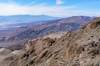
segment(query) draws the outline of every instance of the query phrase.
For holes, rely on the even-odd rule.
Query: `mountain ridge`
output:
[[[10,30],[6,31],[8,30],[4,31],[2,30],[0,34],[0,42],[1,42],[0,46],[5,47],[7,47],[12,46],[10,47],[15,46],[15,48],[17,44],[18,46],[22,45],[28,40],[34,39],[40,37],[47,35],[50,33],[60,32],[73,31],[79,29],[82,25],[86,24],[91,20],[94,18],[83,16],[85,17],[81,16],[82,17],[78,16],[72,16],[74,17],[65,18],[54,20],[50,20],[45,22],[41,24],[32,24],[34,23],[25,24],[25,26],[19,27],[12,29],[9,31]],[[18,41],[20,42],[17,42]]]
[[[82,18],[80,19],[80,16],[70,17],[69,18],[59,19],[59,20],[52,20],[50,22],[44,23],[43,24],[40,24],[35,26],[34,25],[29,25],[30,27],[28,27],[28,29],[27,29],[26,31],[23,32],[24,35],[26,32],[30,32],[30,35],[32,31],[34,33],[35,30],[37,34],[39,35],[38,33],[42,33],[43,32],[46,33],[47,32],[49,33],[51,31],[51,32],[59,32],[59,31],[71,31],[71,30],[75,30],[78,29],[80,27],[80,25],[85,24],[84,22],[90,21],[89,20],[92,20],[92,18],[89,17],[84,17],[82,16]],[[19,36],[22,36],[20,33]],[[72,18],[72,21],[71,21],[71,18]],[[26,35],[26,36],[29,36],[29,35]],[[75,18],[73,19],[73,18]],[[87,18],[89,18],[87,19]],[[29,30],[27,31],[27,30]],[[31,31],[31,30],[33,30]],[[24,37],[24,38],[26,38]],[[77,19],[76,18],[77,18]],[[81,22],[81,23],[80,23]],[[83,23],[82,23],[83,22]],[[34,36],[34,35],[33,35]]]

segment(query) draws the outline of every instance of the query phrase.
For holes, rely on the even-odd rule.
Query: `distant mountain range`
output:
[[[45,21],[57,19],[57,17],[53,17],[44,15],[35,15],[37,16],[29,15],[14,15],[10,16],[0,16],[0,25],[10,24],[14,24],[27,23],[31,22],[34,23],[38,23],[36,22],[41,23],[43,21]]]
[[[36,24],[32,23],[35,21],[31,22],[29,20],[29,23],[22,23],[15,25],[17,24],[9,25],[11,28],[10,28],[6,30],[0,30],[0,41],[2,42],[6,42],[8,43],[3,43],[3,45],[2,44],[1,42],[0,46],[6,46],[8,45],[6,44],[11,45],[22,44],[27,40],[28,40],[39,37],[44,36],[50,33],[59,32],[73,31],[79,29],[81,26],[86,24],[92,20],[93,20],[93,17],[85,16],[71,16],[73,17],[63,18],[58,19],[52,18],[52,21],[50,17],[50,21],[48,18],[46,21],[42,21],[42,23],[34,23]],[[14,26],[19,26],[17,27],[13,27]],[[12,42],[15,44],[10,43]],[[15,42],[18,41],[20,42]],[[12,18],[14,18],[13,16]]]

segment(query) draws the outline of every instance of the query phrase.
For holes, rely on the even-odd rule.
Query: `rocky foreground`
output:
[[[24,48],[20,50],[12,51],[9,50],[7,54],[1,55],[0,59],[2,58],[0,61],[0,66],[100,66],[100,18],[97,18],[95,19],[90,23],[83,27],[79,30],[72,32],[66,32],[66,35],[64,32],[64,35],[62,37],[58,38],[50,38],[50,37],[35,39],[37,40],[32,40],[27,43]],[[3,57],[4,56],[7,56],[5,57],[3,59]],[[1,50],[4,51],[4,50],[5,49]],[[3,53],[0,53],[0,55],[1,54]]]

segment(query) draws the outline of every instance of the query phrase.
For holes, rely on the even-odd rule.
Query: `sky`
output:
[[[0,0],[0,16],[9,15],[25,15],[23,14],[32,15],[44,15],[53,16],[60,17],[75,16],[100,16],[100,6],[99,8],[100,4],[100,0]]]

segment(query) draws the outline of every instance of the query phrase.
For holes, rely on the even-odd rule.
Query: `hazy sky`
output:
[[[100,0],[0,0],[0,15],[17,15],[22,14],[23,16],[23,14],[38,15],[42,15],[57,16],[74,16],[79,15],[94,16],[99,16],[100,14]]]

